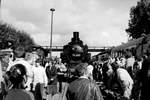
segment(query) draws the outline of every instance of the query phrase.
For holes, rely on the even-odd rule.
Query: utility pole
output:
[[[51,13],[51,28],[50,41],[50,58],[52,58],[52,41],[53,29],[53,12],[56,10],[53,8],[50,9]]]

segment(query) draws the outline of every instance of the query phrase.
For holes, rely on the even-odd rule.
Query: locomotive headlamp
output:
[[[73,45],[72,50],[74,53],[83,53],[83,48],[81,46],[77,45]]]

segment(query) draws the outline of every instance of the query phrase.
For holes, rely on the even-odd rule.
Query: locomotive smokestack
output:
[[[73,38],[76,39],[74,40],[79,39],[79,32],[73,32]]]
[[[73,40],[76,44],[80,39],[79,38],[79,32],[73,32]]]

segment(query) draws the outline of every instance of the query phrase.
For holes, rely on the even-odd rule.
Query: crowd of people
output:
[[[98,82],[103,82],[100,85],[102,92],[103,95],[106,100],[148,100],[150,97],[149,93],[146,91],[149,91],[149,80],[150,76],[149,72],[150,61],[149,56],[150,58],[150,53],[146,52],[148,53],[143,54],[143,56],[134,56],[132,52],[130,51],[126,52],[123,52],[122,55],[114,56],[108,55],[102,56],[100,61],[97,61],[93,62],[94,69],[93,72],[94,79]]]
[[[5,53],[0,56],[0,100],[40,100],[47,99],[47,95],[49,95],[48,99],[49,98],[52,98],[53,95],[59,92],[57,88],[58,88],[58,83],[57,74],[58,72],[62,72],[67,70],[64,64],[61,63],[61,59],[56,58],[56,59],[49,60],[45,61],[45,64],[43,64],[43,60],[44,61],[39,55],[38,52],[34,51],[27,54],[22,46],[18,46],[13,52],[13,55],[8,53]]]
[[[73,77],[74,77],[72,82],[65,81],[72,75],[68,75],[68,69],[67,65],[62,63],[60,58],[54,59],[49,59],[43,63],[43,59],[39,56],[37,52],[35,51],[31,53],[27,57],[24,47],[18,46],[13,52],[13,56],[9,54],[4,54],[0,56],[0,100],[146,100],[150,99],[150,96],[148,92],[150,87],[149,85],[150,75],[150,54],[148,53],[142,57],[138,57],[134,56],[131,52],[125,53],[120,56],[112,56],[108,54],[101,57],[98,61],[88,62],[84,62],[77,64],[75,68]]]

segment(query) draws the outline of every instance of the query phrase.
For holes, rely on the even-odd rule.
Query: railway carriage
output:
[[[112,47],[111,54],[113,57],[119,56],[123,56],[122,55],[128,52],[130,52],[135,56],[141,57],[145,55],[146,53],[150,52],[150,35],[146,35],[142,37],[137,39],[131,40],[130,40],[126,43],[124,43],[120,45],[113,48]]]

